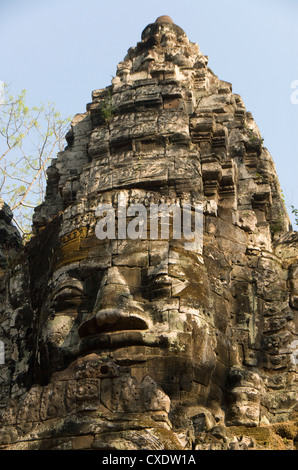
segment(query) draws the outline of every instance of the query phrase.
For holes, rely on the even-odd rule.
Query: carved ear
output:
[[[288,283],[290,290],[290,307],[295,310],[298,310],[298,263],[295,262],[289,266],[289,270]]]

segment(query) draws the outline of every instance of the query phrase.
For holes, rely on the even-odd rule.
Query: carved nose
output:
[[[94,334],[106,333],[127,330],[143,330],[148,328],[148,323],[146,320],[144,312],[140,303],[134,300],[129,285],[117,267],[112,267],[107,270],[103,278],[91,316],[79,327],[79,332],[80,338]]]
[[[99,311],[103,309],[110,308],[119,308],[123,307],[132,296],[130,288],[127,281],[121,273],[117,267],[112,267],[107,270],[102,280],[100,288],[97,297],[94,308],[95,311]]]

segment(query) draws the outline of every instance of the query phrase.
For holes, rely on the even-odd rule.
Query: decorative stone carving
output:
[[[297,232],[292,232],[272,159],[262,140],[257,126],[238,95],[232,94],[232,85],[221,80],[208,68],[208,59],[171,19],[163,16],[145,28],[140,42],[129,50],[110,86],[103,90],[95,90],[85,113],[76,115],[66,137],[67,147],[50,163],[45,201],[34,211],[34,237],[1,276],[0,338],[5,344],[5,364],[1,365],[1,449],[241,449],[266,447],[258,430],[265,428],[271,437],[269,448],[293,447],[297,439],[297,395],[295,342],[297,338]],[[195,243],[190,250],[186,238],[174,238],[174,214],[169,219],[167,237],[149,237],[155,220],[149,210],[152,204],[176,207],[189,204],[191,216],[197,203],[203,208],[203,247]],[[119,212],[119,200],[122,209],[136,203],[145,210],[147,224],[140,238],[121,237],[121,230],[126,229],[132,217]],[[100,203],[115,209],[115,237],[100,240],[97,235]],[[282,440],[282,430],[287,429],[288,443]]]

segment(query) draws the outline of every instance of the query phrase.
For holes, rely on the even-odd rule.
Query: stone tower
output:
[[[93,92],[85,113],[76,115],[66,136],[67,146],[49,166],[45,201],[36,209],[33,222],[35,235],[2,274],[1,287],[0,338],[5,347],[5,364],[0,365],[2,387],[0,392],[1,420],[0,449],[199,449],[294,448],[297,441],[297,382],[298,236],[291,228],[273,162],[251,113],[247,111],[240,97],[232,92],[231,84],[221,80],[208,68],[208,59],[169,17],[163,15],[143,30],[140,43],[129,49],[109,87]],[[187,236],[174,237],[174,212],[168,212],[166,236],[150,236],[155,220],[151,211],[152,206],[157,207],[157,216],[171,208],[187,207],[190,222],[195,223],[196,207],[201,207],[203,243],[187,245]],[[115,230],[110,237],[100,238],[97,232],[102,215],[99,206],[111,212]],[[135,222],[131,206],[144,210],[146,224],[132,237],[127,236],[128,225]]]

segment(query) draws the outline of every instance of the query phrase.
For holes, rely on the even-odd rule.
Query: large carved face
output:
[[[44,293],[40,300],[40,313],[38,330],[39,346],[39,361],[41,370],[57,371],[79,356],[92,352],[113,357],[127,357],[131,361],[152,356],[168,361],[184,359],[187,363],[198,364],[212,371],[215,365],[215,331],[208,277],[202,256],[194,249],[189,249],[185,239],[172,239],[170,230],[169,239],[150,239],[149,234],[142,239],[101,240],[95,235],[94,224],[92,228],[82,227],[71,232],[61,239],[51,256],[51,266],[39,283],[44,284]]]
[[[191,123],[196,103],[194,62],[200,70],[207,62],[197,46],[191,44],[183,30],[163,19],[146,29],[134,52],[120,64],[110,89],[95,91],[87,113],[74,120],[68,148],[56,160],[48,173],[50,181],[49,200],[45,204],[49,209],[51,197],[58,206],[49,210],[55,217],[61,209],[61,225],[55,229],[56,241],[52,241],[50,235],[42,249],[43,263],[34,256],[32,262],[35,308],[39,313],[37,359],[39,369],[54,372],[80,356],[92,352],[126,363],[146,363],[141,372],[148,372],[154,378],[161,374],[163,383],[170,383],[174,374],[178,374],[177,362],[181,362],[181,375],[189,366],[192,372],[188,377],[201,376],[197,382],[207,387],[211,371],[215,369],[216,320],[214,316],[213,296],[210,292],[208,272],[200,253],[186,249],[185,241],[170,236],[162,240],[153,238],[99,240],[96,235],[96,210],[101,198],[124,191],[141,204],[149,201],[148,193],[154,193],[158,203],[164,198],[189,200],[193,203],[205,200],[199,147],[191,142],[192,131],[197,128],[198,122]],[[218,164],[214,163],[210,146],[204,139],[203,146],[213,183],[217,186]],[[36,226],[45,227],[42,207],[35,220]],[[204,369],[202,373],[194,374],[195,367]]]
[[[16,411],[13,405],[8,411],[8,424],[16,423],[18,429],[23,412],[26,433],[30,422],[30,443],[34,435],[31,426],[38,422],[40,442],[52,426],[55,438],[70,428],[70,415],[75,414],[74,431],[85,437],[87,415],[91,442],[96,442],[95,430],[99,428],[101,445],[124,447],[120,437],[127,412],[145,414],[144,431],[138,430],[141,448],[156,425],[164,433],[171,419],[170,434],[176,426],[189,434],[197,421],[200,429],[203,406],[207,408],[205,433],[210,423],[225,419],[229,425],[259,426],[260,418],[286,421],[295,409],[293,374],[295,339],[295,310],[297,306],[297,236],[288,232],[289,224],[270,153],[263,147],[259,130],[239,96],[232,93],[231,85],[217,78],[207,66],[208,60],[169,18],[162,17],[143,30],[141,43],[129,50],[109,88],[94,91],[86,113],[75,116],[66,139],[68,145],[49,166],[46,199],[38,208],[33,221],[36,232],[28,247],[28,288],[23,266],[12,271],[8,295],[3,296],[6,336],[13,335],[10,374],[13,378],[4,392],[7,396],[19,394],[19,386],[34,385]],[[152,203],[205,202],[203,253],[195,244],[191,250],[184,240],[174,236],[174,220],[167,237],[155,238],[145,232],[144,237],[99,237],[97,208],[100,203],[115,205],[120,194],[130,197],[127,201],[147,206]],[[123,216],[116,216],[118,235]],[[39,427],[40,417],[51,422]],[[83,428],[78,427],[81,412]],[[184,418],[193,418],[188,426]],[[53,417],[60,421],[53,426]],[[109,414],[99,419],[101,412]]]

